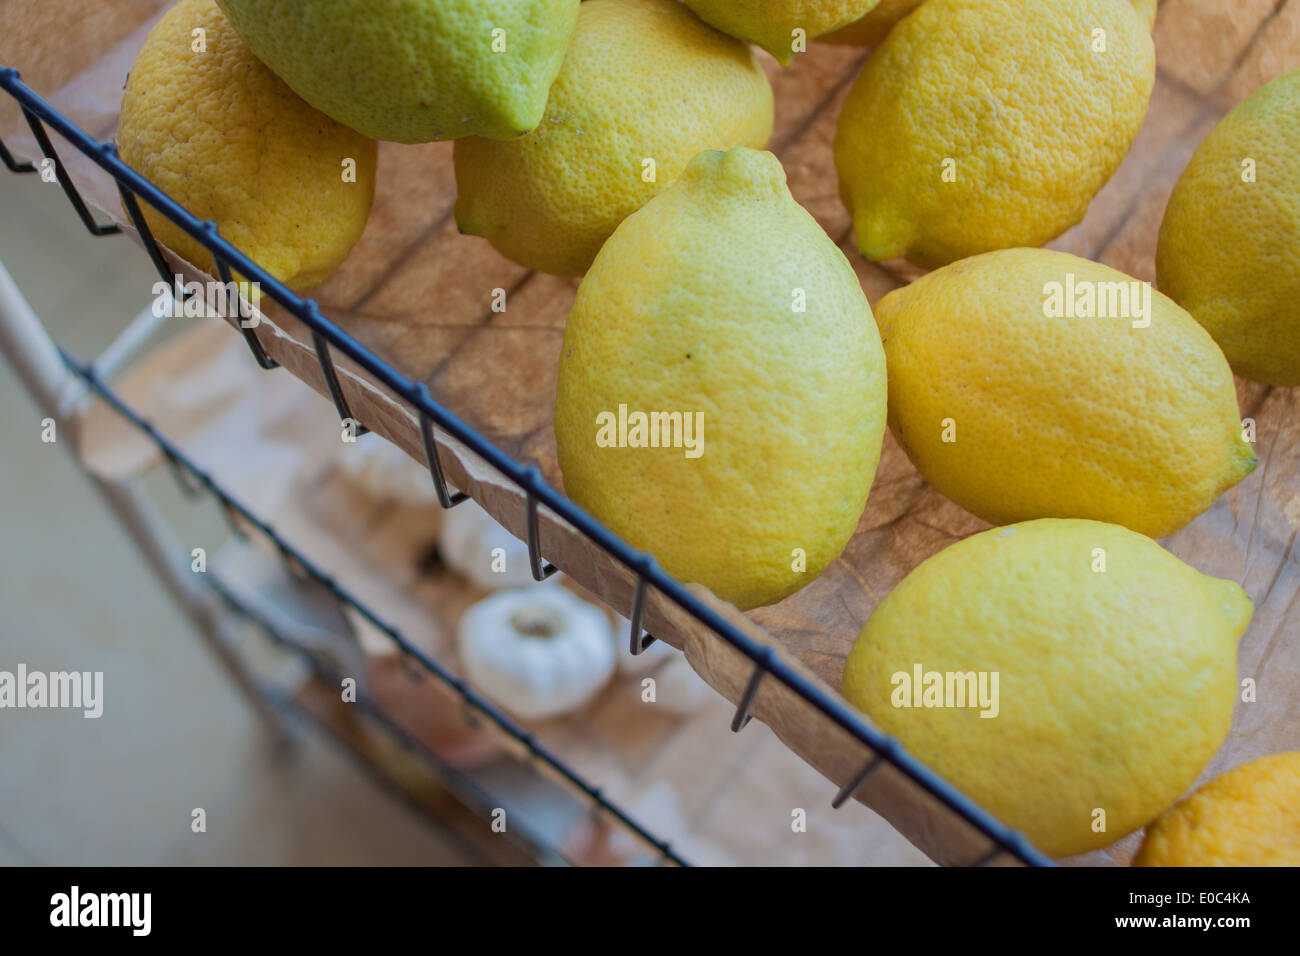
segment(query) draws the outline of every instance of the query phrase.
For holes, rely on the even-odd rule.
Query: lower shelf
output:
[[[237,499],[254,501],[282,538],[419,648],[453,672],[458,672],[453,635],[458,614],[484,594],[432,561],[441,509],[367,496],[337,463],[343,448],[323,400],[292,378],[257,374],[236,335],[221,325],[200,325],[136,366],[118,385],[122,397],[178,444],[216,482]],[[925,865],[925,858],[870,810],[855,803],[833,811],[826,782],[757,721],[737,736],[730,731],[731,705],[710,690],[690,715],[671,715],[641,702],[637,680],[616,680],[577,715],[528,727],[531,737],[686,861],[714,864]],[[608,814],[596,815],[510,737],[481,720],[466,724],[466,708],[433,676],[403,659],[387,636],[354,612],[342,617],[326,593],[323,612],[296,611],[287,591],[304,585],[286,571],[274,550],[240,543],[219,551],[213,566],[243,610],[261,610],[262,624],[311,654],[319,672],[363,674],[376,719],[432,761],[436,779],[457,781],[463,804],[489,813],[469,826],[491,837],[490,812],[503,806],[525,831],[543,831],[523,842],[543,862],[657,863],[662,860]],[[165,462],[149,438],[104,407],[92,413],[83,450],[90,469],[104,471],[130,461],[133,471],[147,471]],[[311,691],[312,710],[342,741],[364,745],[360,755],[370,763],[392,750],[352,724],[335,722],[356,705],[335,704],[338,694],[327,681]],[[405,759],[392,769],[396,781],[414,781],[416,798],[428,801],[427,773],[411,775]],[[228,455],[228,437],[236,426],[241,437],[240,455]]]

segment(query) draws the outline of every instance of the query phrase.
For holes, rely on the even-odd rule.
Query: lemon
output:
[[[533,134],[508,142],[469,139],[456,142],[455,166],[458,189],[456,216],[461,232],[487,238],[499,252],[518,263],[545,272],[581,276],[619,223],[678,177],[690,159],[703,148],[765,147],[773,127],[773,95],[767,79],[748,46],[713,29],[672,0],[588,0],[582,7],[571,50],[554,85],[544,121]]]
[[[789,194],[781,164],[772,154],[739,147],[697,155],[677,182],[625,221],[606,244],[580,286],[564,333],[555,418],[559,462],[568,496],[633,546],[651,552],[677,579],[703,585],[742,609],[773,603],[807,584],[840,555],[858,523],[880,454],[885,418],[884,358],[868,304],[850,264],[816,222]]]
[[[755,43],[770,53],[783,65],[788,66],[805,42],[858,20],[875,7],[881,0],[765,0],[761,4],[749,0],[685,0],[686,4],[704,20],[723,32]]]
[[[289,287],[300,291],[316,284],[338,267],[363,231],[374,195],[377,144],[311,108],[254,57],[212,0],[181,0],[151,30],[130,72],[123,97],[117,141],[121,159],[201,219],[215,220],[223,236]],[[212,258],[204,247],[142,201],[144,216],[156,238],[193,264],[212,271]],[[202,29],[202,45],[191,31]]]
[[[1117,526],[1092,521],[1044,519],[983,532],[953,545],[919,565],[880,603],[863,628],[846,662],[843,687],[845,698],[966,795],[1052,856],[1072,855],[1105,846],[1147,823],[1179,797],[1219,747],[1229,728],[1236,695],[1236,646],[1250,619],[1252,604],[1237,584],[1204,576],[1143,536]]]
[[[885,37],[895,24],[921,4],[922,0],[881,0],[865,16],[839,29],[817,38],[822,42],[836,44],[862,46],[873,46]]]
[[[904,257],[927,269],[998,248],[1041,245],[1083,219],[1089,203],[1118,167],[1141,127],[1154,81],[1155,57],[1147,23],[1130,3],[1104,0],[929,0],[899,23],[873,55],[852,88],[839,117],[834,148],[841,196],[852,216],[860,251],[870,261]]]
[[[1300,752],[1288,752],[1256,759],[1214,779],[1161,816],[1148,830],[1144,843],[1133,864],[1139,866],[1300,866]]]
[[[890,427],[920,472],[945,496],[988,522],[1005,523],[1040,517],[1087,518],[1113,522],[1158,538],[1183,527],[1255,467],[1256,457],[1243,436],[1232,375],[1222,354],[1202,328],[1171,300],[1109,267],[1063,253],[1021,249],[988,253],[942,268],[882,298],[875,310],[888,360]]]
[[[922,0],[880,0],[879,4],[859,20],[819,38],[821,42],[836,44],[862,46],[873,46],[885,37],[895,24],[921,4]],[[1133,0],[1134,7],[1149,27],[1153,26],[1157,8],[1157,0]]]
[[[574,0],[218,0],[232,22],[257,55],[307,101],[331,117],[377,139],[405,143],[447,140],[469,135],[509,138],[534,128],[542,117],[550,86],[560,68],[580,4]]]
[[[1300,386],[1300,163],[1300,69],[1265,85],[1227,114],[1197,150],[1171,196],[1161,228],[1156,264],[1161,288],[1184,307],[1211,333],[1238,374],[1256,381],[1283,386]]]

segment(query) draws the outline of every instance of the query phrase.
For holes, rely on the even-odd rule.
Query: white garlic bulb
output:
[[[607,683],[615,670],[616,656],[606,613],[564,589],[550,584],[496,593],[472,606],[462,617],[458,627],[460,656],[470,682],[509,712],[525,720],[541,720],[565,714],[581,706]]]

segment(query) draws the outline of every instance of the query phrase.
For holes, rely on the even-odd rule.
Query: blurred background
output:
[[[249,708],[145,565],[62,446],[35,441],[41,416],[7,365],[0,365],[0,400],[13,431],[0,460],[0,602],[4,605],[0,666],[10,671],[21,660],[31,669],[104,671],[107,698],[103,718],[88,721],[76,710],[11,710],[0,716],[0,863],[61,865],[229,863],[386,864],[478,862],[472,849],[376,783],[329,743],[309,733],[287,754],[273,750]],[[148,301],[154,275],[137,245],[122,237],[96,241],[86,234],[57,185],[0,173],[0,257],[56,340],[80,356],[96,356]],[[148,483],[168,517],[183,525],[195,519],[194,510],[163,474]],[[191,833],[191,809],[207,810],[209,833]],[[166,326],[160,340],[184,330]]]

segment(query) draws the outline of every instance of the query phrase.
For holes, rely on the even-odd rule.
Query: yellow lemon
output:
[[[1267,84],[1228,113],[1197,150],[1171,196],[1161,228],[1156,264],[1161,288],[1183,306],[1210,332],[1237,373],[1252,380],[1280,386],[1300,386],[1300,160],[1300,69]]]
[[[765,0],[761,4],[749,0],[685,0],[686,4],[707,22],[726,33],[755,43],[770,53],[783,65],[788,66],[796,54],[804,49],[806,42],[857,20],[877,6],[882,0]]]
[[[921,4],[922,0],[880,0],[879,4],[859,20],[819,38],[821,42],[836,44],[862,46],[873,46],[885,37],[895,24]],[[1149,27],[1153,26],[1157,8],[1157,0],[1133,0],[1134,6]]]
[[[839,118],[834,148],[841,195],[852,216],[860,251],[870,261],[904,257],[927,268],[998,248],[1042,245],[1083,219],[1090,202],[1118,167],[1140,129],[1154,81],[1155,59],[1147,24],[1129,3],[1112,0],[928,0],[897,25],[869,61],[849,94]]]
[[[1162,815],[1148,830],[1143,845],[1133,864],[1137,866],[1300,866],[1300,752],[1287,752],[1257,759],[1221,775]]]
[[[858,523],[879,460],[885,419],[884,361],[871,311],[850,264],[812,217],[790,197],[780,162],[769,153],[742,148],[700,153],[675,184],[625,221],[601,251],[578,291],[565,331],[558,383],[555,429],[565,488],[571,498],[634,547],[649,551],[679,580],[703,585],[742,609],[772,603],[803,587],[839,556]]]
[[[1171,300],[1109,267],[1057,251],[1018,249],[988,253],[942,268],[884,297],[875,309],[888,360],[890,426],[917,468],[937,490],[981,518],[997,524],[1041,517],[1074,517],[1110,521],[1157,538],[1172,533],[1190,521],[1256,467],[1256,457],[1243,435],[1230,368],[1210,336]]]
[[[843,695],[940,775],[1052,857],[1102,848],[1145,824],[1178,798],[1218,749],[1229,728],[1236,695],[1236,646],[1251,617],[1252,605],[1238,584],[1203,576],[1147,538],[1120,527],[1092,521],[1043,519],[976,534],[929,558],[907,576],[877,607],[851,650],[844,672]]]
[[[255,53],[301,96],[329,116],[377,139],[405,143],[449,140],[468,135],[509,138],[534,128],[543,115],[549,88],[562,63],[580,5],[577,0],[217,0]]]
[[[715,31],[673,0],[591,0],[583,3],[572,47],[552,90],[544,121],[533,134],[505,143],[469,138],[456,142],[457,221],[462,232],[487,238],[497,250],[517,263],[549,273],[581,276],[619,223],[673,181],[699,150],[743,145],[762,148],[773,131],[773,91],[751,50],[743,43]]]
[[[150,32],[130,72],[123,99],[117,140],[122,159],[201,219],[214,219],[224,237],[290,287],[301,291],[321,281],[340,265],[364,229],[374,195],[377,144],[313,109],[261,64],[233,30],[213,0],[180,0]],[[204,247],[142,201],[145,217],[156,238],[193,264],[212,271],[212,258]],[[193,30],[204,30],[199,44]]]
[[[896,23],[921,4],[922,0],[880,0],[879,4],[871,9],[865,16],[839,29],[817,38],[822,42],[836,44],[862,46],[873,46],[884,38]]]

